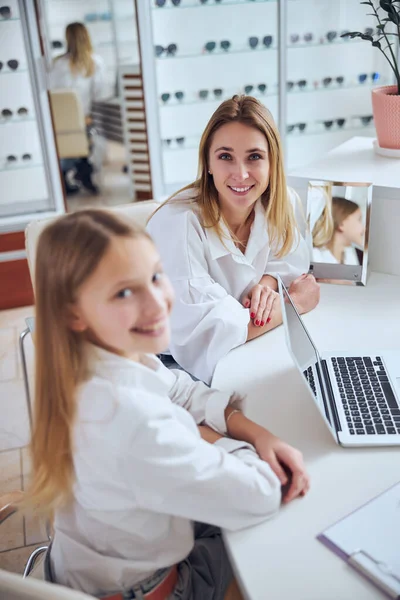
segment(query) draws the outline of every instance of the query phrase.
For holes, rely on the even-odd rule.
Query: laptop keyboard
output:
[[[394,394],[381,358],[361,357],[343,357],[331,359],[350,435],[388,435],[400,434],[400,408]]]
[[[302,373],[307,381],[313,392],[316,398],[317,394],[315,384],[315,379],[313,373],[312,368],[311,366]]]

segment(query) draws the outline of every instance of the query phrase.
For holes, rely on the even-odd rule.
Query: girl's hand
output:
[[[268,463],[281,482],[282,486],[289,484],[289,487],[282,500],[284,503],[288,503],[299,496],[304,496],[308,491],[310,487],[310,480],[305,468],[303,458],[301,452],[287,444],[266,430],[255,441],[254,446],[261,459]],[[285,472],[285,468],[290,472],[291,476],[291,482]]]
[[[250,309],[250,316],[256,326],[262,327],[271,321],[271,315],[275,302],[279,302],[279,294],[267,285],[257,284],[243,297],[242,302],[243,306]]]

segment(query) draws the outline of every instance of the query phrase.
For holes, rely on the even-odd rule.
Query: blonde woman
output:
[[[65,32],[67,52],[55,59],[53,65],[50,75],[50,89],[59,89],[66,88],[76,90],[81,99],[84,113],[87,118],[90,118],[93,102],[101,98],[103,92],[104,64],[100,56],[94,54],[89,32],[84,24],[79,22],[75,22],[68,25]]]
[[[166,365],[175,362],[200,380],[210,383],[217,362],[232,349],[276,327],[282,321],[276,277],[278,273],[290,290],[300,312],[304,313],[315,307],[319,298],[319,286],[308,272],[310,263],[310,253],[296,226],[294,206],[296,202],[294,193],[287,188],[279,133],[269,111],[255,97],[235,96],[221,104],[209,121],[200,141],[198,179],[168,200],[150,219],[148,228],[160,252],[165,269],[173,284],[177,300],[171,317],[172,333],[169,351],[172,356],[162,355]]]
[[[358,204],[350,200],[340,197],[332,197],[332,212],[333,230],[332,234],[325,244],[313,248],[313,260],[316,262],[337,264],[356,265],[360,264],[356,248],[362,250],[364,247],[364,239],[365,229],[361,210]]]
[[[67,52],[55,59],[50,73],[49,82],[50,89],[72,89],[77,92],[81,100],[88,128],[91,123],[92,102],[101,99],[103,94],[104,78],[104,65],[102,59],[94,53],[90,37],[87,29],[83,23],[75,22],[67,25],[65,34],[66,40]],[[91,180],[91,176],[93,169],[86,157],[74,163],[68,159],[61,161],[65,187],[68,194],[79,191],[79,187],[70,185],[65,174],[72,168],[76,167],[75,178],[80,181],[84,187],[93,193],[97,194],[98,190]]]
[[[159,255],[150,237],[133,223],[105,211],[86,210],[67,215],[50,224],[40,236],[36,259],[35,408],[32,442],[32,472],[30,497],[44,512],[55,511],[54,537],[46,559],[48,578],[106,600],[139,599],[148,600],[235,600],[242,598],[232,582],[232,572],[219,527],[237,530],[259,523],[276,514],[282,500],[287,503],[306,494],[310,484],[301,453],[242,415],[240,396],[210,389],[200,382],[194,383],[186,373],[166,369],[155,356],[170,342],[169,316],[173,300],[172,288],[162,269]],[[290,481],[283,468],[291,473]]]

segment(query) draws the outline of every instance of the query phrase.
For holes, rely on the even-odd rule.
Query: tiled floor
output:
[[[28,483],[30,468],[27,446],[29,442],[29,423],[18,346],[19,335],[25,328],[25,317],[33,316],[33,307],[25,307],[0,312],[0,412],[1,416],[0,427],[0,495],[15,490],[25,490]],[[44,522],[31,514],[15,513],[0,525],[0,568],[21,573],[28,558],[33,550],[47,540]],[[31,387],[33,383],[33,345],[28,336],[26,346]]]

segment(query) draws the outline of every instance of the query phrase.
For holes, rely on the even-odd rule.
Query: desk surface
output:
[[[312,179],[326,179],[335,181],[370,182],[377,188],[384,188],[387,196],[387,188],[392,188],[396,190],[395,197],[399,198],[399,179],[398,175],[400,163],[398,159],[384,157],[376,154],[373,149],[373,138],[361,137],[353,137],[324,155],[318,160],[310,164],[291,171],[289,175],[305,177]]]
[[[218,364],[213,381],[213,386],[247,394],[247,415],[302,451],[311,477],[311,489],[306,498],[296,500],[283,508],[275,518],[255,527],[238,532],[225,532],[226,542],[241,586],[248,600],[374,600],[386,597],[315,539],[316,535],[340,518],[400,480],[400,448],[358,449],[345,449],[336,445],[312,401],[305,383],[295,367],[286,347],[283,326],[231,352]],[[323,284],[319,307],[304,317],[307,326],[320,351],[347,351],[378,352],[384,349],[400,349],[400,277],[371,273],[366,287],[342,286]]]

